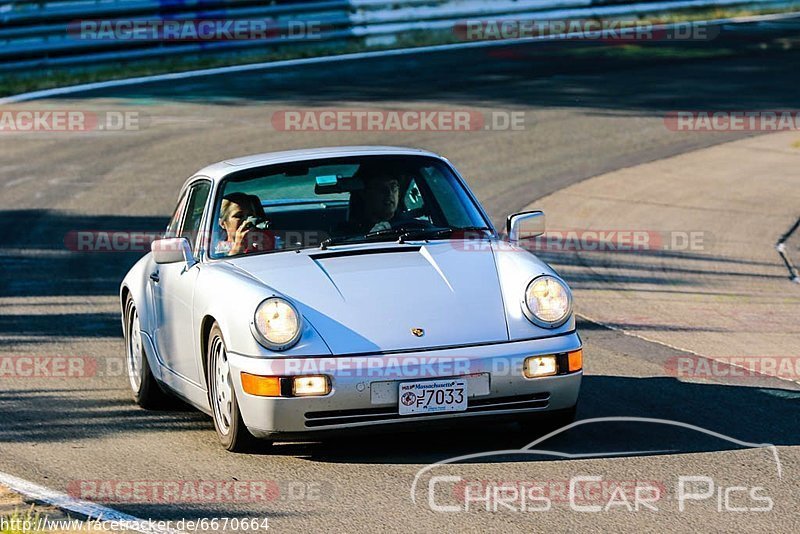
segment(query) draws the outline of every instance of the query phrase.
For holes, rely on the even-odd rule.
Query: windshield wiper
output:
[[[374,231],[368,233],[363,236],[366,239],[371,239],[384,237],[388,236],[401,235],[409,230],[401,226],[397,228],[388,228],[380,230]]]
[[[391,228],[374,231],[363,235],[356,235],[336,237],[331,237],[325,240],[320,244],[320,248],[324,250],[333,245],[362,241],[376,241],[386,237],[398,237],[398,243],[403,243],[409,239],[434,239],[449,236],[456,232],[491,232],[491,229],[487,227],[450,227],[444,228],[440,227],[411,229],[406,227],[401,226],[397,228]]]
[[[384,237],[391,236],[393,237],[408,231],[408,229],[401,227],[398,228],[384,229],[361,235],[351,235],[347,236],[331,237],[321,242],[320,247],[323,250],[330,246],[340,244],[363,241],[376,241]]]
[[[402,243],[406,240],[414,238],[421,239],[433,239],[450,236],[457,232],[462,232],[466,233],[471,232],[491,232],[491,229],[487,227],[476,227],[457,227],[439,228],[419,229],[411,230],[400,235],[399,242]]]

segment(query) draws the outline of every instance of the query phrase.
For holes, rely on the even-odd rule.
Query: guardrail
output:
[[[625,17],[650,13],[716,6],[742,5],[765,8],[795,3],[787,0],[441,0],[181,0],[0,0],[0,70],[12,71],[194,54],[221,53],[250,49],[314,45],[355,40],[368,46],[392,44],[401,36],[415,32],[445,31],[466,20],[511,17],[528,20]],[[164,28],[198,27],[200,22],[236,22],[253,28],[262,23],[265,31],[257,38],[206,39],[199,36],[193,39],[171,38]],[[119,28],[148,28],[137,37],[132,32],[121,34]],[[98,31],[105,27],[115,29],[111,33]]]

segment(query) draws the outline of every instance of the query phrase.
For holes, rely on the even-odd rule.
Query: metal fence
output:
[[[416,32],[448,31],[464,20],[506,17],[537,20],[628,16],[705,7],[743,5],[764,8],[792,3],[785,0],[410,0],[72,0],[0,0],[0,70],[9,71],[174,56],[293,46],[319,46],[327,43],[355,41],[367,46],[391,44],[402,36]],[[164,28],[197,25],[200,21],[249,23],[250,30],[257,23],[263,23],[265,30],[260,37],[234,38],[169,38]],[[154,30],[149,33],[118,32],[120,28],[129,29],[137,25]],[[114,28],[112,32],[103,33],[103,28]]]

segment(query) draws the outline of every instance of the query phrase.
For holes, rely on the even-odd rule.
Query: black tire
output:
[[[148,410],[162,410],[168,408],[172,405],[173,400],[162,388],[153,375],[142,344],[139,328],[138,312],[133,300],[129,295],[125,307],[125,326],[124,333],[126,356],[126,369],[135,402],[141,407]]]
[[[227,363],[227,351],[220,327],[215,323],[212,327],[208,338],[206,359],[207,365],[207,382],[210,402],[215,430],[220,442],[225,449],[231,452],[249,452],[254,450],[260,442],[250,434],[242,419]],[[227,385],[221,386],[218,380],[218,372],[221,376],[226,373]],[[219,358],[225,358],[224,364],[218,364]]]

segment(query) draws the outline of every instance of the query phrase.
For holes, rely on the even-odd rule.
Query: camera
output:
[[[259,217],[253,216],[249,216],[245,221],[246,227],[253,228],[259,230],[265,230],[269,227],[269,222],[265,219]]]

